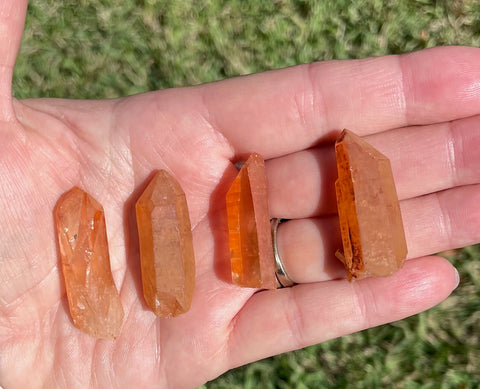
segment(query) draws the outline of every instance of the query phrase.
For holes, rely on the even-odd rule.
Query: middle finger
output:
[[[480,183],[480,135],[479,129],[480,115],[472,117],[434,125],[402,128],[369,136],[365,139],[390,159],[399,199],[406,199],[443,190],[457,186]],[[333,144],[295,153],[279,158],[265,161],[269,191],[270,216],[292,219],[334,214],[336,210],[334,183],[337,175]]]

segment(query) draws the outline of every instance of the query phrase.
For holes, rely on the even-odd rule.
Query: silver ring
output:
[[[290,287],[296,284],[295,282],[291,280],[291,279],[286,272],[278,252],[277,243],[277,233],[278,225],[286,219],[273,218],[270,222],[271,222],[272,236],[273,250],[275,262],[275,270],[278,288]]]

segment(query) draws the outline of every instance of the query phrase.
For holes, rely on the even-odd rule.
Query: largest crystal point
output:
[[[232,184],[226,196],[226,201],[228,225],[231,266],[232,282],[240,286],[256,288],[273,289],[277,288],[275,270],[269,212],[268,205],[266,179],[264,161],[261,155],[253,153],[245,163]]]
[[[113,339],[117,337],[121,329],[124,313],[120,299],[112,277],[109,257],[107,236],[103,208],[97,201],[79,188],[75,187],[61,197],[54,211],[60,253],[70,311],[74,324],[83,331],[97,338]]]
[[[159,170],[155,175],[136,203],[136,213],[139,238],[142,279],[144,296],[147,304],[158,317],[171,317],[176,316],[189,310],[191,304],[195,282],[195,265],[191,227],[185,194],[176,180],[164,170]]]
[[[370,276],[390,276],[402,266],[407,253],[407,249],[403,225],[391,167],[388,158],[355,134],[348,130],[344,130],[337,141],[335,147],[338,172],[338,179],[335,183],[340,224],[344,253],[338,252],[337,256],[344,262],[349,280],[362,278]]]

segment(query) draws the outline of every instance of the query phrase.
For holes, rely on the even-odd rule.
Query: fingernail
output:
[[[460,276],[458,271],[455,267],[455,285],[454,289],[456,289],[458,286],[460,282]]]

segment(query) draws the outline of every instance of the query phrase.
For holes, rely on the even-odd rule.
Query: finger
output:
[[[407,258],[414,258],[450,249],[469,245],[480,242],[480,185],[472,185],[457,188],[429,195],[407,200],[400,202],[408,250]],[[316,219],[299,219],[280,224],[277,234],[277,245],[282,262],[289,277],[296,282],[303,283],[335,279],[345,277],[345,271],[339,260],[335,256],[335,252],[342,246],[337,215]]]
[[[23,29],[27,5],[27,0],[3,0],[0,4],[0,30],[2,33],[2,38],[0,44],[0,121],[8,121],[13,119],[13,114],[11,88],[13,69],[21,40]]]
[[[307,148],[333,135],[334,131],[348,128],[361,135],[369,134],[402,126],[437,123],[474,115],[480,112],[480,52],[478,48],[455,47],[440,47],[403,55],[344,61],[331,61],[305,65],[238,78],[202,86],[197,88],[208,111],[209,122],[231,142],[237,153],[259,152],[268,158],[286,154]]]
[[[368,136],[364,139],[390,158],[399,199],[405,199],[444,190],[456,186],[475,184],[480,182],[480,115],[430,126],[417,126],[393,130],[379,134]],[[266,168],[268,181],[270,214],[274,217],[291,218],[302,218],[336,212],[336,199],[334,187],[337,171],[333,144],[314,148],[267,161]]]
[[[248,302],[235,319],[229,346],[233,367],[276,354],[300,348],[371,327],[401,319],[432,307],[446,298],[457,285],[456,271],[448,261],[437,257],[429,257],[410,261],[401,271],[388,278],[370,278],[350,283],[344,279],[322,283],[298,285],[292,288],[257,293]]]

